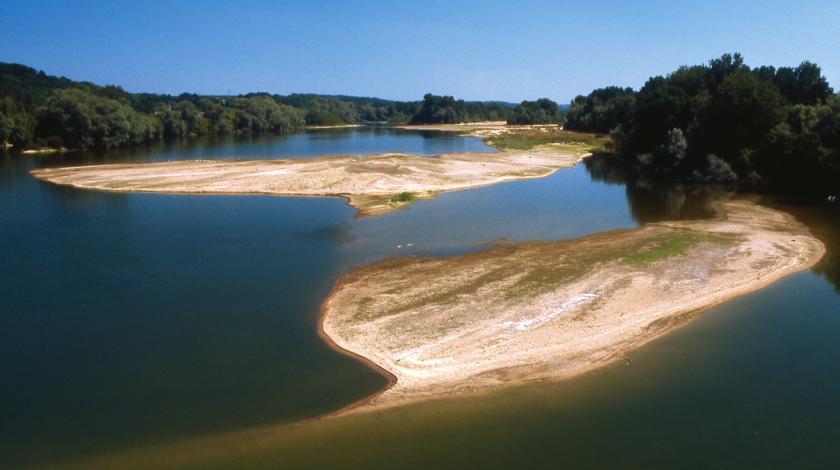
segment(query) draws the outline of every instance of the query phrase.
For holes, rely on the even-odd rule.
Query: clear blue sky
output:
[[[680,65],[701,63],[728,51],[741,51],[749,64],[795,65],[805,59],[818,63],[835,88],[840,88],[840,0],[690,1],[666,0],[492,1],[244,1],[73,1],[3,0],[0,10],[0,61],[23,63],[50,73],[101,84],[119,84],[128,90],[177,94],[184,91],[212,94],[266,91],[274,93],[309,92],[418,100],[426,91],[469,99],[517,101],[545,96],[565,102],[596,87],[613,84],[638,88],[649,76],[668,72]]]

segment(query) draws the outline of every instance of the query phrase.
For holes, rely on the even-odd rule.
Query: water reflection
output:
[[[811,270],[827,279],[834,287],[836,291],[840,294],[840,209],[836,205],[826,204],[793,204],[772,198],[767,198],[762,202],[768,205],[791,213],[811,230],[811,232],[825,244],[827,250],[825,257]]]
[[[713,201],[731,198],[733,193],[723,188],[659,182],[649,179],[627,180],[622,165],[615,158],[605,155],[597,155],[586,160],[585,164],[594,180],[616,185],[625,185],[627,200],[632,214],[637,223],[641,224],[669,220],[708,218],[714,216]]]

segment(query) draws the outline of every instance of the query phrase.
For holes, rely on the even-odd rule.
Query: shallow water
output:
[[[356,265],[403,253],[443,255],[479,249],[501,240],[562,239],[669,218],[710,216],[706,194],[626,188],[620,176],[593,162],[543,178],[445,194],[382,217],[358,219],[343,200],[242,196],[189,196],[106,193],[59,187],[39,182],[26,173],[33,167],[87,162],[146,161],[193,158],[277,158],[404,151],[431,155],[441,152],[490,150],[479,140],[434,133],[421,134],[377,128],[313,131],[283,138],[190,143],[125,152],[28,158],[5,157],[0,168],[0,354],[6,385],[0,391],[0,454],[8,465],[97,454],[289,422],[334,410],[382,387],[385,379],[323,345],[315,332],[317,309],[338,275]],[[828,279],[840,279],[834,250],[840,229],[837,212],[826,208],[790,208],[829,245],[829,256],[814,271],[796,275],[760,292],[716,308],[691,325],[635,353],[630,366],[618,365],[574,381],[512,390],[475,399],[432,402],[382,414],[292,427],[249,454],[252,463],[361,464],[406,459],[407,468],[447,462],[503,467],[514,463],[587,465],[669,463],[771,463],[770,457],[816,464],[836,454],[822,444],[839,438],[840,409],[832,402],[840,390],[836,334],[840,331],[840,297]]]

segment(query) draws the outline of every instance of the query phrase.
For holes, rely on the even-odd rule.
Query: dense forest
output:
[[[457,100],[451,96],[437,96],[430,94],[426,94],[418,110],[411,118],[409,122],[413,124],[450,124],[463,122],[486,121],[505,121],[512,110],[509,105],[496,102],[487,103],[477,102],[467,102],[463,100]]]
[[[564,126],[569,129],[612,134],[617,155],[633,177],[721,184],[746,189],[823,197],[840,193],[840,96],[835,94],[817,65],[806,61],[796,67],[748,67],[739,54],[727,54],[704,65],[681,67],[668,75],[651,77],[639,91],[614,87],[596,90],[587,96],[579,96],[573,102]]]
[[[508,124],[524,125],[537,124],[561,124],[564,122],[565,114],[556,102],[546,98],[542,98],[536,101],[523,101],[515,108],[508,118]]]
[[[470,102],[447,96],[425,95],[422,101],[404,102],[373,98],[303,94],[294,94],[285,96],[256,93],[238,96],[205,96],[184,93],[178,96],[146,93],[129,93],[117,86],[103,86],[52,76],[23,65],[0,63],[0,144],[17,148],[45,146],[75,148],[106,148],[135,145],[157,140],[210,135],[283,134],[302,129],[305,125],[336,125],[374,122],[398,124],[410,123],[419,124],[454,123],[491,120],[506,120],[514,111],[514,105],[500,102]]]

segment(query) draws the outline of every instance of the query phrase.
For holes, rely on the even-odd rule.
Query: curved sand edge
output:
[[[344,274],[324,304],[318,330],[336,350],[359,357],[389,378],[390,387],[353,404],[338,412],[373,410],[426,399],[486,391],[533,381],[567,379],[598,368],[692,320],[704,310],[733,298],[761,289],[786,276],[813,266],[825,253],[825,246],[789,215],[743,201],[720,203],[721,215],[715,220],[650,224],[636,229],[603,233],[568,241],[501,246],[485,252],[445,258],[404,257],[382,261]]]
[[[321,304],[318,314],[317,323],[317,334],[329,348],[341,354],[349,357],[363,364],[385,378],[388,381],[386,386],[372,393],[362,397],[334,411],[318,416],[312,419],[320,419],[338,416],[350,411],[375,402],[379,397],[390,389],[396,384],[398,379],[396,375],[364,356],[342,347],[333,340],[324,330],[324,322],[326,309],[330,296],[328,296]],[[332,292],[342,288],[344,276],[335,281]]]
[[[555,145],[544,145],[527,151],[502,151],[491,153],[456,153],[427,157],[395,153],[354,157],[346,156],[320,157],[308,159],[258,160],[180,161],[156,163],[94,165],[36,169],[30,173],[43,181],[80,188],[110,191],[197,194],[254,194],[314,197],[343,197],[364,216],[383,214],[410,205],[414,200],[431,198],[442,192],[469,189],[514,180],[545,177],[562,168],[573,167],[589,153],[583,148]],[[404,192],[412,193],[406,201],[395,197]]]

